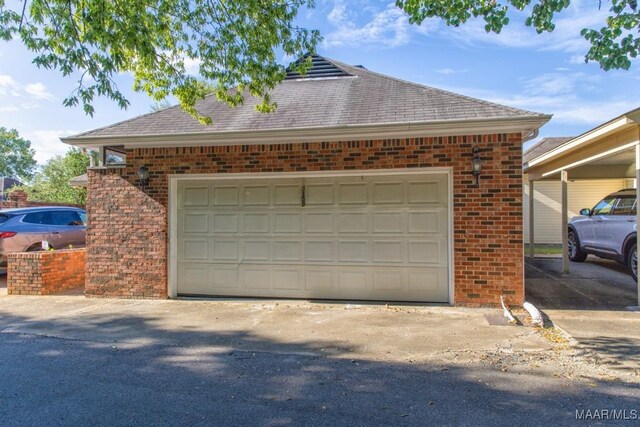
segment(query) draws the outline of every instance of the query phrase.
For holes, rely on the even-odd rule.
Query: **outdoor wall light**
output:
[[[472,172],[475,177],[476,181],[476,187],[480,186],[479,185],[479,179],[482,168],[483,162],[481,158],[479,153],[480,151],[477,145],[472,147],[472,151],[473,155],[472,164]]]
[[[149,169],[145,166],[141,166],[138,170],[137,172],[140,186],[143,190],[149,182]]]

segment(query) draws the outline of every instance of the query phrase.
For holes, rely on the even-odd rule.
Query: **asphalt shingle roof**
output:
[[[574,138],[572,137],[548,137],[541,140],[533,146],[523,153],[523,163],[526,163],[544,154],[549,151],[558,147],[568,141]]]
[[[343,70],[347,76],[324,78],[287,79],[271,91],[272,98],[277,104],[277,110],[273,113],[264,114],[255,110],[258,100],[247,94],[243,105],[233,108],[218,101],[215,96],[210,96],[199,102],[197,109],[202,114],[212,117],[214,123],[204,126],[177,106],[144,115],[122,122],[76,135],[69,138],[112,137],[244,131],[260,131],[299,128],[326,128],[351,125],[395,124],[437,121],[535,117],[549,117],[542,114],[505,106],[401,80],[326,58],[320,58]]]

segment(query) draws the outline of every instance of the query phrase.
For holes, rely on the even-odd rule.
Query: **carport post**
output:
[[[640,210],[638,206],[638,201],[640,201],[640,144],[635,145],[635,157],[636,179],[636,232],[640,229]],[[638,275],[637,285],[638,301],[638,307],[640,307],[640,275]],[[637,243],[637,237],[636,240]]]
[[[532,260],[535,256],[535,252],[534,247],[535,243],[534,232],[534,181],[529,179],[529,256]]]
[[[562,170],[560,173],[561,177],[561,197],[562,201],[561,214],[562,219],[561,222],[562,227],[561,231],[562,241],[562,270],[564,274],[569,272],[568,243],[568,199],[567,192],[568,174],[566,170]]]

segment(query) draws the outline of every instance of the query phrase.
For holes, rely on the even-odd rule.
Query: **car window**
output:
[[[0,214],[0,224],[5,222],[10,219],[10,216],[5,214]]]
[[[635,197],[622,197],[618,199],[613,212],[614,215],[636,215],[636,202]]]
[[[80,226],[84,225],[84,224],[77,212],[73,211],[51,211],[52,221],[53,225],[62,226]]]
[[[77,213],[79,214],[79,215],[84,226],[85,225],[86,227],[87,223],[87,216],[86,212],[82,211]]]
[[[613,197],[607,197],[601,201],[594,207],[592,215],[606,215],[610,214],[615,203],[617,199]]]
[[[26,223],[46,225],[52,225],[51,212],[45,211],[41,212],[35,212],[26,214],[22,220],[22,222]]]

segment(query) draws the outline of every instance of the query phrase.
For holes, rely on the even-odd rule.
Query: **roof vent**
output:
[[[307,58],[300,59],[293,63],[287,70],[285,80],[308,79],[334,77],[341,77],[352,76],[348,73],[334,64],[322,57],[317,55],[311,55],[312,63],[311,67],[304,76],[297,72],[292,70],[293,66]]]

